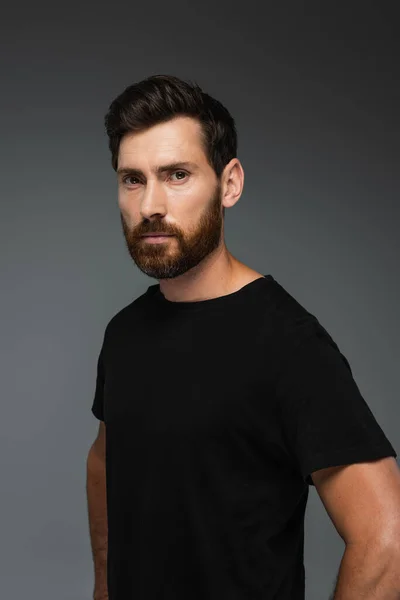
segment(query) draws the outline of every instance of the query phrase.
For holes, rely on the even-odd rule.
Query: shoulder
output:
[[[270,275],[269,285],[264,288],[264,317],[268,325],[275,333],[277,337],[277,341],[281,341],[284,344],[292,344],[303,339],[320,328],[324,329],[320,323],[316,315],[307,308],[298,298],[296,292],[291,293],[282,285]]]
[[[265,300],[264,323],[263,329],[273,332],[273,341],[276,353],[277,366],[281,366],[294,354],[304,351],[311,350],[317,352],[321,345],[327,345],[339,352],[339,348],[329,332],[320,321],[316,314],[300,301],[296,292],[291,293],[277,281],[272,278]]]

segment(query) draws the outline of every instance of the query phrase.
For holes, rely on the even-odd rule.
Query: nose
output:
[[[142,199],[140,212],[143,218],[149,219],[155,215],[159,215],[164,216],[166,213],[166,196],[161,184],[160,186],[157,181],[148,181]]]

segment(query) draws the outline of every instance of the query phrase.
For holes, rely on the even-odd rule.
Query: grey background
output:
[[[1,124],[1,216],[0,220],[2,417],[0,423],[1,497],[0,595],[8,600],[35,599],[80,600],[91,598],[93,579],[85,495],[85,460],[99,425],[90,412],[94,392],[96,361],[106,323],[115,313],[155,282],[139,272],[125,249],[119,218],[115,175],[111,167],[102,118],[111,100],[129,84],[155,73],[168,73],[196,81],[208,92],[222,101],[236,118],[239,135],[239,154],[245,170],[245,190],[239,203],[226,213],[226,242],[231,252],[251,267],[274,276],[285,288],[322,321],[349,360],[361,391],[395,449],[399,450],[399,233],[399,93],[394,3],[343,3],[343,9],[312,3],[245,3],[116,4],[17,4],[4,8],[1,29]],[[312,600],[327,598],[332,591],[344,547],[313,487],[306,514],[306,598]]]

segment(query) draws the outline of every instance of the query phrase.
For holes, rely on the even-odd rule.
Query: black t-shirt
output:
[[[99,357],[93,414],[106,423],[106,459],[108,526],[108,584],[110,600],[304,600],[305,588],[304,555],[304,518],[312,471],[326,467],[372,460],[397,455],[359,391],[348,362],[319,320],[302,306],[269,274],[231,294],[197,302],[171,302],[162,295],[159,285],[151,285],[146,292],[116,314],[107,324]]]

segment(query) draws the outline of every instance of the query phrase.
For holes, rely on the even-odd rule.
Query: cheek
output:
[[[196,222],[205,209],[213,193],[206,184],[197,180],[192,180],[187,183],[180,186],[169,186],[166,190],[166,196],[168,205],[167,208],[169,214],[179,217],[179,215],[183,217],[187,214],[188,220]]]
[[[196,200],[191,196],[184,197],[184,195],[169,202],[165,218],[173,224],[176,224],[177,229],[188,232],[195,231],[204,211],[204,201],[202,202]]]
[[[136,222],[141,219],[140,210],[140,199],[139,195],[133,195],[132,193],[122,192],[118,192],[118,207],[123,216],[127,219],[132,222]]]
[[[165,212],[164,217],[178,228],[184,231],[195,230],[197,225],[208,205],[212,196],[213,190],[203,182],[196,180],[191,180],[184,185],[168,186],[164,186],[164,200],[165,204],[163,208]],[[140,190],[130,191],[118,189],[118,206],[121,214],[130,228],[134,227],[143,220],[140,210],[141,204],[141,195]]]

